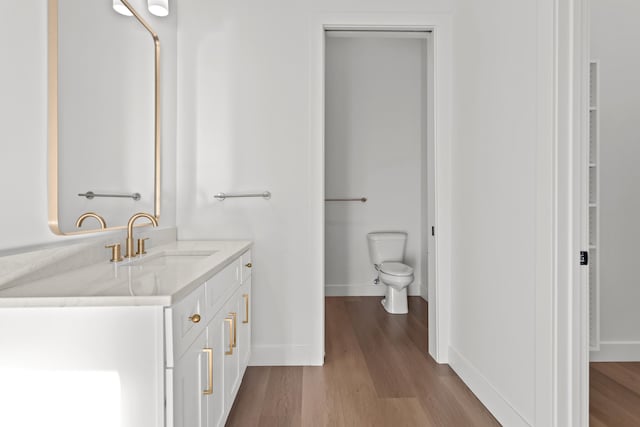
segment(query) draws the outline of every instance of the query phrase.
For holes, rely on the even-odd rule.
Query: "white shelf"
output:
[[[588,113],[589,125],[589,152],[587,158],[587,166],[588,178],[586,199],[588,216],[589,264],[588,268],[589,308],[589,330],[590,350],[598,351],[600,347],[600,290],[599,263],[600,253],[598,246],[600,240],[599,213],[599,196],[600,192],[599,171],[598,165],[600,152],[599,147],[599,113],[598,109],[599,91],[599,61],[591,61],[589,68],[589,109]]]

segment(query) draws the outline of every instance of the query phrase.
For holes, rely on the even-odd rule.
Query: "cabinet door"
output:
[[[212,383],[211,394],[207,396],[207,427],[220,427],[224,425],[225,418],[224,393],[224,364],[225,340],[224,327],[225,325],[223,312],[210,322],[207,328],[207,346],[212,349],[213,362],[211,379]]]
[[[205,313],[205,295],[204,286],[200,288],[188,295],[183,300],[166,310],[167,314],[171,315],[173,338],[173,349],[167,346],[168,352],[172,350],[175,358],[179,359],[196,337],[203,333],[207,323],[207,319]]]
[[[252,301],[251,296],[251,277],[245,278],[245,280],[239,291],[240,312],[238,337],[238,345],[240,364],[240,374],[241,378],[249,362],[251,345],[251,322],[252,318],[251,311],[251,305]]]
[[[230,410],[240,382],[239,377],[239,355],[237,346],[238,342],[238,321],[241,321],[239,314],[239,301],[235,295],[225,305],[222,313],[224,326],[224,389],[225,413]]]
[[[177,362],[174,369],[174,427],[206,427],[206,393],[208,382],[208,360],[209,356],[206,350],[206,333],[202,332]]]

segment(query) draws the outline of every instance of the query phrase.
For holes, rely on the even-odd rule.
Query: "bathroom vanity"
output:
[[[149,250],[147,254],[122,263],[99,262],[0,289],[0,393],[3,409],[0,413],[0,425],[15,425],[17,419],[29,425],[80,425],[133,427],[156,426],[179,427],[224,425],[238,390],[251,353],[251,243],[246,241],[178,241]]]

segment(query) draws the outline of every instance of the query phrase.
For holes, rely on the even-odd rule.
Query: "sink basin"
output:
[[[176,266],[180,266],[199,261],[216,253],[217,251],[179,251],[174,252],[163,252],[145,257],[135,259],[125,264],[125,266],[163,267]]]

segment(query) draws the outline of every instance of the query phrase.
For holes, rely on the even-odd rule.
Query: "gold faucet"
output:
[[[127,227],[126,250],[125,257],[130,258],[134,257],[134,249],[133,228],[135,221],[139,218],[145,218],[149,219],[154,227],[158,225],[157,219],[153,216],[147,213],[142,212],[134,214],[129,220]]]
[[[76,224],[75,224],[77,228],[81,227],[85,219],[90,218],[94,218],[100,223],[101,229],[105,230],[104,229],[108,226],[106,226],[106,222],[103,217],[93,212],[88,212],[83,214],[77,219]]]

